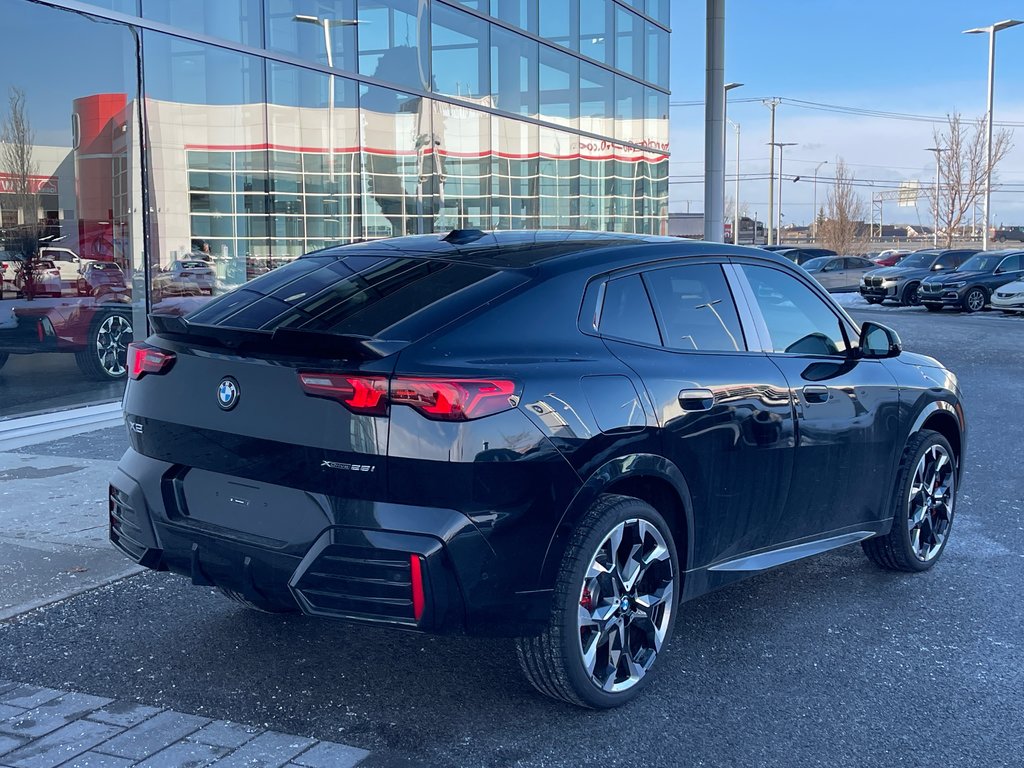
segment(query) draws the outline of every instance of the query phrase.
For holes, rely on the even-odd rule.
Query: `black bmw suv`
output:
[[[870,559],[883,568],[920,572],[933,566],[949,539],[965,444],[965,420],[956,378],[933,359],[903,351],[896,333],[870,321],[859,329],[811,277],[789,261],[758,249],[621,234],[461,231],[330,248],[304,256],[206,304],[186,317],[152,315],[154,334],[132,347],[124,409],[131,444],[110,483],[110,540],[138,564],[183,575],[249,607],[433,632],[514,636],[525,675],[544,694],[588,707],[611,707],[632,699],[650,678],[683,602],[766,569],[859,541]]]
[[[1024,250],[1012,249],[1010,250],[979,252],[953,271],[929,277],[922,281],[920,288],[921,303],[932,311],[938,311],[945,307],[955,307],[967,312],[976,312],[985,308],[996,288],[1024,278]]]

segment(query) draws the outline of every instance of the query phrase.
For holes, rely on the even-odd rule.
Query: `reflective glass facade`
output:
[[[567,228],[659,233],[665,226],[668,183],[668,0],[113,0],[43,5],[22,0],[0,0],[12,65],[0,72],[0,261],[4,266],[0,316],[0,418],[116,398],[124,382],[123,345],[146,334],[146,312],[192,306],[311,250],[337,243],[458,228]],[[40,58],[32,48],[38,29],[47,29],[47,49],[60,54]]]

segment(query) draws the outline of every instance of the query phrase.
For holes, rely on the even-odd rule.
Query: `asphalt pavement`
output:
[[[1024,424],[1021,365],[1024,360],[1024,318],[927,314],[922,310],[865,310],[853,307],[855,317],[880,320],[898,329],[907,349],[937,356],[960,375],[970,423],[967,465],[951,540],[938,566],[923,575],[880,572],[854,547],[784,567],[686,604],[657,677],[637,702],[613,712],[586,712],[538,697],[520,675],[510,641],[421,636],[309,619],[253,614],[177,576],[149,572],[116,581],[0,624],[0,678],[360,747],[371,753],[361,765],[483,766],[1020,766],[1024,747],[1024,618],[1024,472],[1020,470]],[[33,447],[34,456],[75,450],[56,446]]]

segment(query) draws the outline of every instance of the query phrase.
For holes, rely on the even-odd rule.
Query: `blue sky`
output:
[[[742,181],[742,175],[767,173],[769,112],[760,102],[745,103],[740,100],[772,96],[909,114],[941,116],[958,109],[967,119],[984,115],[989,41],[986,35],[963,35],[960,31],[1009,18],[1024,18],[1024,2],[1005,0],[980,2],[871,0],[846,1],[728,0],[726,10],[726,80],[746,83],[733,92],[728,116],[741,125],[741,202],[764,218],[767,208],[767,181]],[[784,173],[804,175],[806,182],[783,182],[783,222],[807,223],[813,214],[811,174],[817,163],[828,159],[819,176],[818,205],[822,203],[830,167],[840,155],[864,184],[916,179],[933,184],[934,160],[923,148],[933,145],[931,123],[838,114],[783,104],[777,110],[776,140],[799,143],[786,149]],[[1013,150],[997,171],[1001,182],[1018,184],[1017,190],[993,193],[993,222],[1024,224],[1024,30],[1023,26],[998,32],[996,50],[995,121],[1016,121]],[[704,3],[694,0],[672,0],[672,102],[704,101]],[[703,106],[672,107],[672,210],[702,210]],[[929,205],[922,200],[917,210],[886,203],[885,222],[930,222]],[[735,134],[730,127],[727,139],[727,175],[735,174]],[[864,200],[868,202],[872,189],[864,187]]]

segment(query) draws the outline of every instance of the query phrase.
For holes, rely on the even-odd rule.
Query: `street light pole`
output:
[[[722,192],[723,218],[725,210],[725,188],[724,179],[726,163],[726,125],[729,121],[727,117],[728,113],[728,91],[741,87],[745,84],[736,82],[730,82],[723,85],[723,115],[725,118],[722,123],[722,159],[723,179]],[[734,231],[733,236],[733,243],[735,244],[736,235]]]
[[[779,171],[777,215],[776,234],[775,240],[776,244],[781,244],[782,195],[783,167],[783,150],[785,146],[797,146],[796,142],[771,142],[772,146],[779,148]]]
[[[816,200],[816,189],[818,173],[823,164],[828,164],[827,159],[817,164],[814,171],[813,197],[812,226],[812,238],[816,244],[817,242],[817,234],[818,210]]]
[[[739,206],[740,184],[740,124],[736,123],[732,120],[728,120],[734,127],[736,139],[735,180],[735,189],[734,194],[735,198],[733,224],[733,245],[739,245],[739,223],[740,219]],[[751,243],[754,244],[753,238]]]
[[[333,19],[307,15],[294,15],[293,20],[300,23],[308,23],[322,27],[324,38],[328,68],[333,69],[333,50],[331,29],[335,26],[354,26],[360,22],[356,19]],[[332,185],[335,181],[334,144],[334,124],[335,74],[329,74],[328,105],[328,146],[329,180]]]
[[[983,250],[987,250],[989,245],[990,204],[992,163],[993,104],[994,86],[995,38],[996,32],[1024,23],[1024,21],[1010,19],[1001,21],[989,26],[964,30],[963,34],[980,34],[987,33],[989,37],[989,52],[986,127],[986,152],[985,185],[983,204]]]
[[[772,236],[772,231],[774,184],[774,155],[775,133],[775,118],[776,108],[781,101],[777,97],[772,99],[763,101],[763,104],[769,108],[771,113],[770,124],[770,139],[769,144],[770,146],[769,189],[768,212],[767,217],[767,240],[766,244],[770,245],[773,241]]]
[[[946,149],[938,147],[930,147],[925,150],[934,153],[935,159],[935,186],[934,195],[935,199],[934,218],[933,247],[938,247],[939,206],[940,196],[940,153]]]

